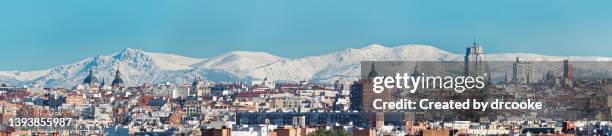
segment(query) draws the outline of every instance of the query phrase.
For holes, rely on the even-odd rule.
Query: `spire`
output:
[[[198,76],[195,76],[193,81],[192,86],[194,86],[195,88],[195,86],[200,84],[200,82]]]
[[[119,67],[117,67],[117,69],[115,73],[115,77],[112,82],[111,86],[114,88],[119,87],[123,87],[124,85],[124,80],[122,78],[121,73],[119,69]]]
[[[83,83],[86,84],[91,84],[89,85],[97,84],[99,83],[97,79],[94,74],[93,69],[94,68],[90,68],[88,76],[83,80]]]
[[[419,76],[418,65],[419,64],[415,62],[414,72],[413,72],[411,76],[415,77]]]
[[[508,83],[508,79],[507,75],[509,74],[505,73],[504,78],[504,84],[507,84]]]
[[[515,58],[516,62],[519,62],[520,60],[520,58],[518,56]]]
[[[489,83],[486,83],[490,85],[493,84],[492,79],[490,71],[488,74],[487,72],[487,82]]]
[[[102,80],[101,87],[105,85],[105,78],[103,76]]]
[[[378,74],[375,69],[375,64],[376,63],[372,62],[370,71],[368,75],[368,78],[371,79],[378,76]]]
[[[415,63],[414,72],[417,73],[418,73],[418,63]]]

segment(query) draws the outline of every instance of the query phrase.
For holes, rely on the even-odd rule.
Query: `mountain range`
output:
[[[377,44],[373,44],[362,48],[350,48],[316,56],[309,56],[298,58],[286,58],[277,56],[264,52],[242,51],[235,51],[208,58],[195,58],[172,54],[143,51],[129,48],[113,54],[91,57],[71,64],[61,65],[47,70],[27,71],[0,71],[0,83],[6,83],[16,85],[29,85],[35,83],[51,87],[71,87],[81,83],[88,74],[89,70],[93,70],[97,78],[102,82],[110,83],[114,77],[115,70],[120,70],[128,87],[147,83],[166,83],[187,84],[192,82],[198,76],[210,81],[229,82],[245,82],[264,79],[284,81],[309,81],[330,83],[337,80],[356,80],[360,76],[360,61],[463,61],[464,54],[455,54],[427,45],[404,45],[392,47],[387,47]],[[535,61],[557,61],[567,58],[567,56],[552,56],[523,53],[502,53],[500,54],[486,54],[486,60],[491,61],[511,61],[518,57],[524,58]],[[571,60],[594,61],[612,61],[612,57],[585,57],[571,56]]]

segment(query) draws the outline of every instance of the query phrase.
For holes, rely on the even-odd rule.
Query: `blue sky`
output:
[[[193,57],[208,57],[235,50],[265,51],[283,57],[298,57],[322,54],[347,48],[360,48],[372,43],[378,43],[390,46],[412,43],[427,44],[459,54],[475,39],[480,42],[488,53],[511,52],[523,52],[553,55],[610,56],[612,40],[612,1],[540,0],[393,0],[376,1],[344,0],[277,0],[253,1],[221,0],[217,1],[199,0],[105,0],[98,1],[66,0],[41,1],[27,0],[0,1],[0,44],[2,48],[0,70],[30,70],[47,69],[58,65],[71,63],[85,58],[102,54],[110,54],[129,47],[149,51],[173,53]]]

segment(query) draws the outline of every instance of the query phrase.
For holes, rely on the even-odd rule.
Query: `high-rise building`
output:
[[[359,111],[363,110],[362,103],[362,95],[363,91],[362,84],[359,82],[354,82],[350,87],[350,91],[349,95],[350,103],[349,109],[353,111]]]
[[[372,78],[379,76],[378,71],[376,70],[374,62],[371,65],[368,75],[365,79],[361,79],[359,82],[355,82],[351,87],[350,98],[351,104],[349,109],[354,110],[361,112],[370,112],[374,111],[373,103],[372,103],[375,99],[390,100],[392,94],[390,89],[385,89],[380,93],[375,93],[373,90],[373,85]]]
[[[484,52],[482,47],[475,42],[474,42],[472,46],[466,48],[465,59],[465,67],[464,72],[465,76],[480,77],[486,77],[486,66]]]
[[[517,83],[528,83],[533,82],[532,77],[533,79],[533,63],[529,61],[521,61],[519,57],[517,57],[513,65],[513,75],[512,82]]]
[[[563,60],[563,84],[566,86],[573,86],[573,66],[574,65],[570,64],[569,60],[565,59],[567,60]]]

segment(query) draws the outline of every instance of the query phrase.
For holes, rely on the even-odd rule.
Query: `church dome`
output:
[[[124,80],[122,79],[121,72],[118,70],[117,69],[115,77],[112,82],[111,85],[112,86],[123,86],[124,84]]]

